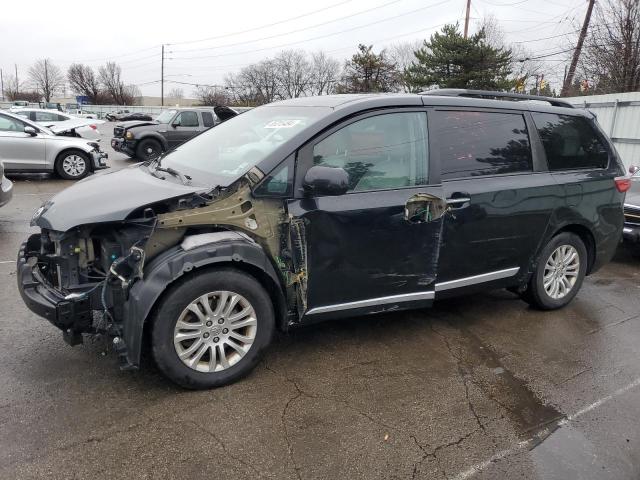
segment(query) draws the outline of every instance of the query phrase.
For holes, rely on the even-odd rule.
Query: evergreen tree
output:
[[[509,49],[493,47],[486,42],[486,35],[484,29],[465,39],[459,31],[458,24],[453,25],[445,25],[442,30],[431,36],[430,41],[424,41],[424,46],[415,52],[416,60],[405,71],[406,81],[414,92],[435,87],[446,88],[457,88],[495,90],[510,90],[514,88],[516,82],[508,77],[511,73],[512,53]]]
[[[358,52],[349,60],[345,63],[345,67],[343,80],[337,89],[338,93],[390,92],[395,90],[399,84],[400,76],[395,63],[389,59],[384,49],[379,54],[373,53],[373,47],[360,44],[358,48]]]

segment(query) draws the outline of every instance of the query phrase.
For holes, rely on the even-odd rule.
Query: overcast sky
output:
[[[160,78],[161,45],[165,44],[165,80],[210,84],[222,83],[225,74],[289,48],[311,51],[322,50],[341,60],[352,55],[358,43],[373,44],[376,51],[391,44],[427,38],[445,23],[464,22],[465,0],[318,0],[314,2],[287,0],[223,2],[186,0],[168,2],[118,1],[103,2],[73,1],[59,2],[32,0],[28,2],[2,2],[3,20],[0,32],[0,66],[5,74],[12,74],[17,63],[19,77],[26,80],[28,67],[37,59],[47,57],[64,70],[74,61],[96,66],[110,60],[119,62],[126,82],[139,85],[144,95],[160,95],[160,85],[154,82]],[[472,0],[471,30],[475,31],[479,18],[492,13],[500,23],[508,41],[523,42],[533,54],[545,54],[566,48],[563,37],[540,39],[574,31],[583,19],[587,4],[586,0]],[[566,55],[544,59],[548,78],[561,79]],[[187,97],[193,90],[191,86],[166,83],[165,93],[174,87],[182,87]]]

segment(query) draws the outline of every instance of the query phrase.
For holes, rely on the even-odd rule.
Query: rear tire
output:
[[[158,306],[153,322],[151,336],[153,358],[163,374],[182,387],[193,389],[204,389],[222,386],[236,381],[249,373],[259,361],[265,348],[269,345],[275,328],[274,310],[269,295],[257,280],[244,272],[229,268],[224,268],[197,273],[168,290]]]
[[[56,171],[61,178],[68,180],[79,180],[87,176],[90,171],[90,159],[88,154],[79,150],[68,150],[59,154],[56,160],[55,167]]]
[[[136,157],[141,160],[145,161],[149,161],[157,159],[163,152],[162,145],[157,140],[153,139],[142,139],[136,148]]]
[[[568,232],[563,232],[552,238],[539,255],[534,273],[529,282],[527,288],[522,294],[522,299],[534,307],[544,310],[552,310],[561,308],[568,304],[576,295],[580,289],[586,273],[588,258],[587,250],[582,240],[575,234]]]

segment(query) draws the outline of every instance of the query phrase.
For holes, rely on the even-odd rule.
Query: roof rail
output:
[[[550,97],[504,92],[479,90],[457,89],[438,89],[420,92],[420,95],[449,96],[454,97],[468,97],[473,98],[496,99],[494,100],[502,99],[514,101],[524,101],[529,100],[544,101],[553,106],[569,108],[575,108],[572,104],[564,100]]]

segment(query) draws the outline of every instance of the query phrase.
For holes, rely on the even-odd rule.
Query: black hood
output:
[[[119,221],[126,219],[128,215],[138,208],[156,203],[163,200],[187,196],[195,192],[208,190],[204,187],[183,185],[172,180],[163,180],[148,173],[145,166],[140,165],[91,177],[72,185],[56,195],[43,206],[43,211],[33,217],[32,223],[40,227],[58,231],[66,231],[74,227],[86,224]]]
[[[225,121],[238,115],[236,111],[229,107],[225,106],[217,106],[213,108],[215,113],[221,121]]]
[[[633,177],[631,180],[631,188],[627,191],[625,199],[625,203],[640,207],[640,177]]]

